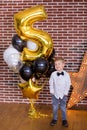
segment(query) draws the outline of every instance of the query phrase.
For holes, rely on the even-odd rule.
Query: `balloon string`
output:
[[[28,117],[33,118],[40,118],[51,117],[53,115],[43,114],[37,111],[36,110],[34,106],[34,99],[30,99],[30,106],[28,114]]]

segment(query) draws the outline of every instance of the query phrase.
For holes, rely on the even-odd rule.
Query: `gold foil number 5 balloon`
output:
[[[43,6],[42,5],[40,6],[36,6],[25,10],[17,13],[14,15],[15,27],[16,30],[18,35],[22,38],[21,39],[29,41],[28,40],[34,41],[37,46],[38,46],[37,50],[35,50],[33,51],[26,47],[23,49],[22,56],[22,60],[26,61],[28,60],[32,61],[36,59],[36,58],[43,57],[48,58],[52,52],[53,48],[53,45],[52,40],[50,36],[47,32],[34,28],[33,25],[34,23],[40,20],[42,20],[46,18],[47,18],[47,16]]]

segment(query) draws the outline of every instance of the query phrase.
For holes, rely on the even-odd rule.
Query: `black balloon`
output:
[[[25,63],[19,71],[20,76],[25,80],[27,81],[32,77],[33,73],[33,69],[31,65],[27,65]]]
[[[49,64],[47,60],[43,58],[39,58],[35,60],[33,64],[34,69],[35,73],[39,73],[43,74],[48,70]]]
[[[51,54],[48,58],[48,61],[51,61],[53,58],[55,54],[55,51],[53,47],[53,50]]]
[[[17,34],[15,35],[14,35],[12,39],[12,43],[13,47],[19,51],[20,52],[22,52],[24,47],[26,47],[26,41],[22,40]]]
[[[49,63],[49,67],[47,72],[46,73],[46,77],[50,77],[51,73],[55,71],[55,67],[54,60],[51,60]]]

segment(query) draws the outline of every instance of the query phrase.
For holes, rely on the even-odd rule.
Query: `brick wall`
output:
[[[6,64],[3,59],[3,53],[7,47],[11,44],[11,42],[13,35],[17,33],[16,32],[14,28],[14,21],[13,17],[15,13],[20,11],[31,7],[37,5],[44,5],[46,11],[48,15],[47,19],[37,23],[36,26],[38,28],[44,30],[50,34],[53,40],[56,55],[62,56],[65,58],[67,65],[66,63],[65,69],[68,71],[79,71],[79,68],[81,64],[85,51],[86,53],[87,47],[87,1],[85,0],[0,0],[0,102],[9,102],[9,103],[13,102],[18,103],[28,103],[28,99],[24,99],[22,95],[21,91],[18,87],[18,83],[20,82],[20,79],[17,74],[10,70],[8,66]],[[51,100],[49,92],[48,84],[48,80],[45,79],[47,78],[41,78],[39,82],[41,84],[45,83],[44,84],[43,90],[41,92],[37,101],[35,102],[40,103],[47,103],[45,104],[51,103]],[[87,105],[87,98],[86,98],[79,103],[80,105],[83,104]]]

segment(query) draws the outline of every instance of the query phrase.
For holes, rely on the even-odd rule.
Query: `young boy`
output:
[[[68,92],[70,88],[71,82],[69,74],[64,70],[65,62],[63,58],[61,56],[60,58],[56,58],[55,61],[55,67],[56,71],[54,71],[51,75],[49,80],[49,84],[50,92],[52,96],[52,100],[53,114],[53,118],[50,124],[52,126],[53,126],[57,123],[58,117],[58,112],[59,106],[60,104],[60,108],[62,113],[62,125],[66,127],[68,127],[68,124],[66,114],[66,104],[67,100]]]

